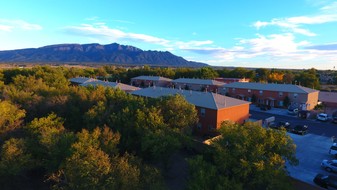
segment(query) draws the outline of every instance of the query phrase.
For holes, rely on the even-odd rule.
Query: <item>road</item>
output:
[[[308,133],[314,134],[327,137],[331,137],[333,136],[337,137],[337,124],[331,123],[330,121],[324,122],[319,121],[310,119],[301,119],[295,116],[289,115],[275,115],[267,112],[263,112],[250,110],[251,118],[258,119],[262,119],[262,120],[272,116],[276,117],[275,118],[275,122],[277,123],[280,121],[286,121],[290,123],[292,127],[297,125],[299,124],[308,126]]]

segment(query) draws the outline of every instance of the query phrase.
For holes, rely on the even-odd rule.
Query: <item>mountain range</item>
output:
[[[207,66],[207,64],[198,62],[188,61],[167,51],[145,51],[135,47],[126,45],[122,45],[115,43],[104,45],[94,43],[92,44],[63,44],[51,45],[38,48],[33,48],[13,50],[0,51],[0,62],[18,62],[41,63],[55,62],[60,63],[89,63],[112,64],[123,64],[142,65],[146,64],[150,65],[184,67],[200,67]]]

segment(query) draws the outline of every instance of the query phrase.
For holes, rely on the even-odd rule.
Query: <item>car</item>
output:
[[[333,175],[329,175],[317,174],[313,180],[315,184],[317,184],[319,186],[327,189],[328,188],[333,188],[337,189],[337,177]]]
[[[336,116],[332,118],[332,123],[337,123],[337,116]]]
[[[317,115],[317,120],[322,121],[328,121],[328,115],[325,113],[321,113]]]
[[[293,128],[289,130],[293,133],[304,135],[308,132],[308,126],[306,125],[297,125]]]
[[[337,143],[333,143],[329,150],[329,154],[335,156],[337,159]]]
[[[290,128],[290,123],[285,121],[281,121],[276,124],[275,122],[271,122],[269,125],[270,128],[277,129],[281,129],[282,127],[286,129],[288,131]]]
[[[337,170],[337,160],[323,160],[321,164],[321,167],[327,171],[330,172],[336,172]]]
[[[289,107],[287,111],[288,111],[288,114],[295,115],[297,115],[299,110],[297,109],[299,108]]]
[[[279,127],[283,127],[288,130],[288,128],[289,130],[291,126],[289,122],[285,121],[280,121],[278,124]]]

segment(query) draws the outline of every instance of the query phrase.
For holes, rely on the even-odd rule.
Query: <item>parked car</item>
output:
[[[289,107],[287,111],[288,111],[288,114],[295,115],[297,115],[299,110],[298,108],[290,107]]]
[[[317,120],[322,121],[328,121],[328,115],[325,113],[321,113],[317,115]]]
[[[328,188],[336,188],[337,190],[337,177],[332,175],[329,175],[317,174],[313,180],[315,184],[317,184],[319,186],[327,189]]]
[[[281,129],[283,127],[288,131],[290,128],[290,123],[285,121],[281,121],[276,124],[275,122],[272,122],[269,126],[270,128],[277,129]]]
[[[337,116],[336,116],[332,118],[332,122],[335,123],[337,123]]]
[[[306,125],[297,125],[293,128],[289,130],[293,133],[304,135],[308,132],[308,126]]]
[[[337,159],[337,143],[333,143],[329,150],[329,154],[332,155],[334,155]]]
[[[336,172],[337,170],[337,160],[323,160],[321,164],[321,167],[327,171],[330,172]]]

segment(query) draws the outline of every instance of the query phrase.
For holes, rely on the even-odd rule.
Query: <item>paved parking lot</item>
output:
[[[295,116],[289,115],[285,109],[281,109],[273,108],[267,111],[262,111],[257,107],[251,104],[250,109],[254,116],[260,117],[257,119],[266,118],[274,115],[277,119],[285,121],[290,121],[291,123],[304,124],[309,126],[309,133],[303,136],[295,134],[288,133],[293,140],[297,147],[296,150],[296,156],[299,161],[299,166],[292,166],[287,163],[287,168],[291,177],[310,184],[319,187],[314,184],[313,179],[318,173],[327,174],[332,174],[320,168],[322,167],[320,165],[323,159],[333,159],[335,158],[328,153],[329,149],[332,144],[332,136],[337,136],[337,125],[329,122],[321,122],[314,120],[303,120],[299,119]],[[337,173],[333,173],[332,175],[337,175]]]
[[[297,147],[296,150],[296,156],[299,161],[299,166],[292,166],[288,164],[287,168],[289,172],[292,177],[297,179],[308,183],[313,184],[313,179],[317,173],[330,174],[320,167],[320,163],[325,159],[334,159],[334,157],[328,154],[329,149],[332,143],[331,138],[326,137],[312,134],[308,134],[303,136],[289,133],[289,134],[294,141]]]

